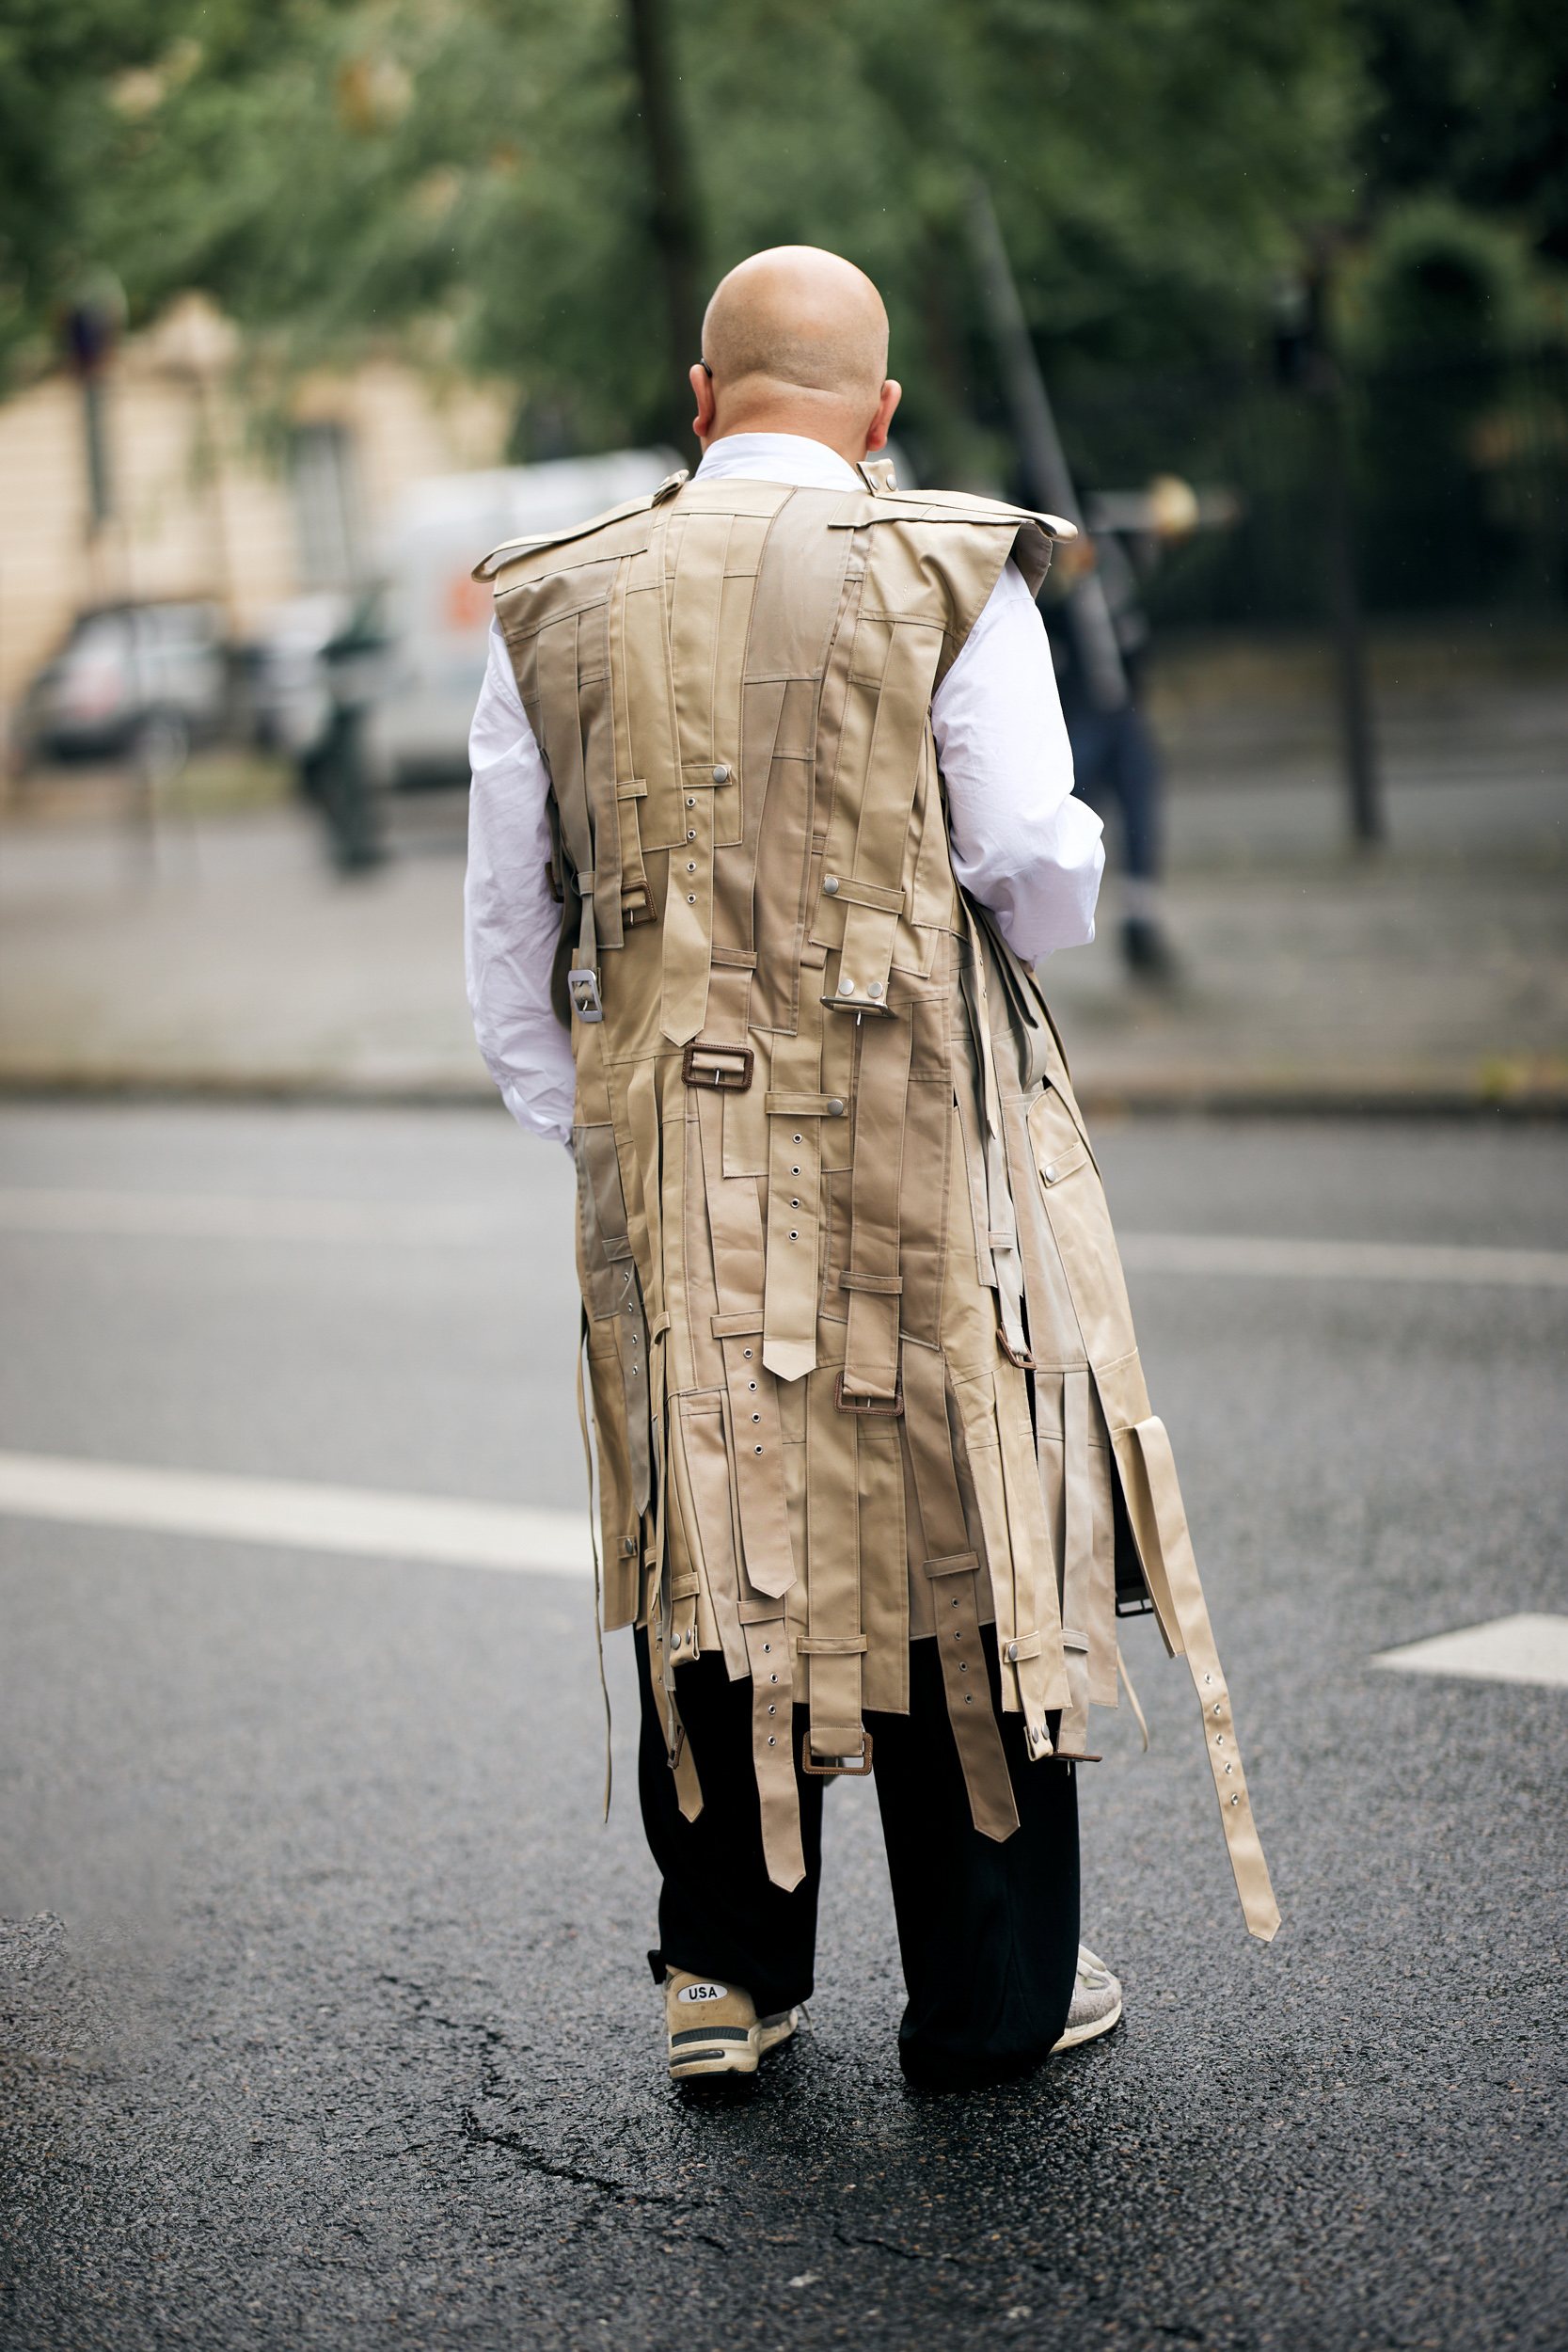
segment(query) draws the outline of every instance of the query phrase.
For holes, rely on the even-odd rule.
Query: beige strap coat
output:
[[[578,1061],[578,1248],[600,1474],[606,1626],[645,1621],[685,1810],[703,1801],[678,1722],[680,1666],[712,1650],[753,1688],[753,1748],[769,1874],[787,1888],[803,1874],[790,1733],[792,1705],[808,1707],[807,1770],[868,1770],[867,1712],[907,1709],[910,1641],[935,1636],[975,1825],[1002,1839],[1017,1819],[988,1692],[978,1628],[995,1622],[1006,1710],[1021,1713],[1033,1758],[1085,1756],[1089,1704],[1117,1704],[1116,1606],[1153,1606],[1169,1649],[1189,1656],[1246,1924],[1266,1939],[1278,1926],[1164,1427],[1150,1413],[1102,1190],[1059,1043],[1033,978],[955,883],[928,707],[1010,554],[1037,588],[1062,524],[958,494],[892,495],[870,466],[863,493],[683,478],[567,535],[509,544],[485,561],[525,709],[548,770],[563,921],[555,995]]]

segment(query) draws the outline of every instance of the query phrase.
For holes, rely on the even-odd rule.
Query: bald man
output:
[[[983,1142],[993,1060],[1005,1093],[1051,1116],[1039,1015],[1023,1048],[993,1025],[1043,958],[1090,938],[1102,861],[1100,821],[1079,802],[1035,589],[1049,555],[1046,522],[980,500],[900,501],[876,465],[899,401],[880,295],[846,260],[786,246],[744,261],[713,294],[692,377],[701,467],[580,532],[496,551],[498,619],[473,732],[467,972],[480,1048],[518,1122],[574,1150],[610,1624],[634,1623],[643,1709],[639,1787],[661,1889],[655,1978],[665,1987],[670,2071],[678,2080],[747,2071],[790,2034],[812,1984],[824,1779],[874,1772],[908,1991],[898,2054],[911,2080],[950,2089],[1013,2076],[1117,2022],[1121,1987],[1079,1943],[1075,1769],[1083,1715],[1063,1646],[1047,1507],[1034,1465],[1026,1322],[1046,1312],[1002,1241],[1023,1174]],[[1103,1487],[1102,1552],[1111,1522],[1108,1472],[1091,1437],[1085,1474]],[[1104,1698],[1104,1642],[1088,1665]]]

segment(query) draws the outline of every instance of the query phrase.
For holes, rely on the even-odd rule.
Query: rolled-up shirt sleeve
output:
[[[1046,633],[1023,577],[1009,558],[994,591],[933,699],[931,717],[938,757],[946,787],[954,869],[964,889],[993,913],[1005,938],[1022,961],[1033,966],[1058,948],[1088,943],[1094,936],[1094,912],[1104,862],[1101,820],[1072,794],[1072,761]]]
[[[573,1125],[576,1073],[571,1044],[550,1004],[550,982],[561,916],[546,877],[551,844],[547,813],[548,775],[520,701],[500,629],[492,623],[486,674],[469,735],[471,778],[465,903],[465,956],[467,991],[479,1049],[511,1113],[525,1129],[569,1143]]]

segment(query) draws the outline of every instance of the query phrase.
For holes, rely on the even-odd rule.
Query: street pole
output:
[[[1274,329],[1276,378],[1285,389],[1304,391],[1315,414],[1320,443],[1319,475],[1323,503],[1323,585],[1334,650],[1341,757],[1352,838],[1369,848],[1386,837],[1374,720],[1365,652],[1365,635],[1356,578],[1354,518],[1343,380],[1328,342],[1325,325],[1330,264],[1326,241],[1322,239],[1308,273],[1283,272],[1275,283]]]
[[[701,318],[698,301],[700,249],[697,209],[673,68],[666,0],[629,0],[634,53],[640,84],[652,189],[649,228],[663,277],[671,374],[670,422],[673,437],[687,450],[694,447],[688,421],[686,377],[690,365],[701,357]]]
[[[1330,361],[1332,380],[1319,395],[1325,501],[1325,551],[1329,612],[1334,640],[1342,754],[1352,834],[1357,845],[1373,846],[1385,838],[1384,810],[1365,650],[1365,636],[1355,571],[1354,524],[1346,445],[1346,423],[1342,388]]]
[[[1029,497],[1037,508],[1056,514],[1084,531],[1084,520],[988,187],[977,174],[971,185],[968,216],[970,241],[988,325],[994,344]],[[1067,617],[1091,694],[1100,709],[1115,710],[1129,702],[1129,689],[1108,604],[1099,572],[1092,569],[1078,580],[1067,597]]]

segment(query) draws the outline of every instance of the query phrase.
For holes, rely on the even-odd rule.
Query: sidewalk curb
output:
[[[1469,1120],[1487,1118],[1522,1123],[1568,1121],[1568,1086],[1524,1089],[1509,1093],[1369,1085],[1247,1087],[1196,1083],[1182,1087],[1125,1086],[1088,1080],[1074,1089],[1086,1115],[1106,1120],[1124,1117],[1244,1119]],[[499,1092],[486,1082],[463,1079],[387,1084],[288,1073],[266,1073],[93,1072],[0,1073],[0,1104],[61,1102],[222,1104],[418,1109],[501,1107]]]

